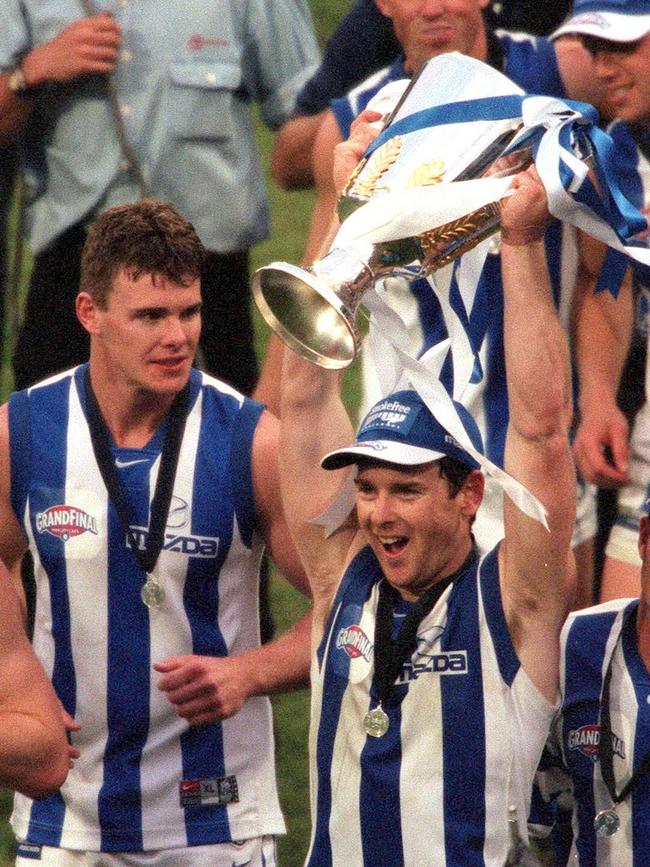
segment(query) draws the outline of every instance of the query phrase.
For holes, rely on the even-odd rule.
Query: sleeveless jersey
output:
[[[9,409],[13,509],[23,527],[34,555],[37,592],[34,646],[65,708],[82,727],[71,739],[81,752],[61,791],[39,802],[16,795],[12,824],[19,841],[73,849],[115,851],[153,850],[237,840],[285,831],[275,786],[271,709],[267,698],[251,697],[232,719],[191,729],[156,685],[159,677],[151,665],[182,653],[223,657],[258,646],[258,572],[263,543],[256,530],[251,469],[251,446],[262,407],[212,378],[193,369],[188,412],[162,549],[154,573],[166,595],[162,607],[147,609],[139,595],[145,577],[129,548],[131,543],[108,496],[92,448],[85,407],[84,365],[11,397]],[[164,423],[144,449],[112,448],[135,539],[144,548],[165,428]]]
[[[340,584],[312,671],[311,784],[313,832],[307,867],[366,865],[419,867],[503,865],[508,851],[508,806],[515,803],[524,835],[532,781],[554,711],[523,671],[511,642],[501,602],[496,549],[463,572],[419,625],[416,652],[403,666],[384,709],[391,719],[388,731],[380,739],[367,736],[362,725],[365,713],[377,704],[371,693],[374,656],[374,627],[381,573],[374,554],[368,546],[352,561]]]
[[[614,774],[618,794],[650,750],[650,678],[637,649],[636,632],[636,615],[638,600],[617,600],[572,614],[565,624],[562,635],[562,703],[559,727],[564,762],[572,778],[576,803],[573,819],[574,840],[572,856],[580,867],[641,867],[650,863],[650,836],[647,831],[650,812],[650,779],[646,775],[617,809],[621,822],[620,831],[609,838],[596,835],[593,824],[596,813],[612,807],[612,801],[603,780],[598,755],[598,745],[600,738],[600,704],[605,673],[611,660],[610,709]]]

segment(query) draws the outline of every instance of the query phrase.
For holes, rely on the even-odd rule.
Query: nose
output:
[[[604,81],[613,74],[614,68],[616,61],[612,52],[598,50],[592,53],[594,74],[599,80]]]
[[[394,507],[393,499],[388,493],[378,493],[372,504],[371,508],[370,521],[373,527],[379,528],[389,526],[396,518]]]
[[[178,347],[187,341],[187,334],[183,323],[179,317],[173,316],[169,316],[165,321],[165,328],[162,342],[166,345]]]
[[[432,18],[439,16],[445,11],[445,5],[444,0],[421,0],[420,9],[420,14],[425,17]]]

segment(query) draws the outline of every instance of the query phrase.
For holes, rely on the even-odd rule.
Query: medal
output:
[[[599,811],[594,818],[594,829],[599,836],[610,837],[617,833],[620,827],[620,819],[615,809],[611,808]]]
[[[142,601],[148,608],[157,608],[161,606],[165,599],[165,593],[163,589],[156,579],[151,575],[147,575],[146,583],[143,586],[140,593]]]
[[[371,710],[364,716],[363,725],[365,732],[370,736],[377,738],[382,737],[388,730],[390,725],[388,716],[379,704],[377,707]]]

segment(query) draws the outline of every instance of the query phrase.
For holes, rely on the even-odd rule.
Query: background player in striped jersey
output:
[[[646,501],[645,513],[640,520],[638,548],[641,562],[641,598],[613,600],[570,616],[562,632],[561,686],[562,690],[562,708],[555,729],[565,765],[571,775],[575,805],[572,825],[574,837],[570,863],[586,867],[628,867],[650,863],[650,836],[647,831],[650,809],[650,526]]]
[[[313,830],[308,866],[367,864],[426,866],[480,864],[503,866],[508,848],[508,807],[515,803],[523,837],[533,777],[554,710],[558,683],[559,632],[567,610],[566,585],[574,575],[570,544],[575,508],[575,478],[568,437],[572,406],[566,341],[553,306],[540,239],[549,219],[544,191],[533,170],[518,177],[519,192],[503,206],[506,353],[511,412],[505,466],[547,506],[550,531],[505,501],[506,540],[479,561],[470,530],[483,495],[483,476],[472,459],[434,419],[414,391],[402,391],[383,400],[367,416],[356,441],[339,396],[338,375],[310,365],[287,352],[283,379],[281,473],[285,511],[313,586],[315,655],[312,671],[311,783]],[[324,472],[319,461],[326,470],[357,463],[355,513],[329,537],[312,521],[342,486],[344,472]],[[358,158],[368,144],[369,132],[358,124],[351,142],[341,146],[338,156]]]
[[[640,560],[637,548],[638,525],[650,477],[649,405],[650,369],[646,360],[645,383],[645,401],[636,418],[629,446],[627,420],[617,405],[617,387],[634,323],[629,285],[616,304],[607,293],[586,293],[580,318],[577,344],[581,383],[580,409],[582,421],[576,437],[576,454],[579,468],[584,477],[602,486],[619,488],[618,516],[607,543],[601,600],[638,595]],[[593,57],[594,74],[601,82],[611,112],[616,118],[608,130],[614,141],[619,181],[625,196],[646,215],[650,207],[650,6],[642,0],[577,0],[571,17],[556,33],[580,35]],[[647,341],[650,304],[650,268],[635,262],[632,267],[637,308],[636,325],[641,341]],[[596,282],[604,253],[593,240],[583,252],[583,259]],[[638,245],[648,245],[648,231],[634,239]]]
[[[274,835],[285,831],[275,784],[271,711],[267,693],[305,682],[309,664],[309,621],[304,621],[274,643],[259,647],[258,596],[259,565],[265,541],[285,574],[299,587],[306,587],[282,513],[277,472],[277,423],[260,405],[192,367],[201,326],[200,276],[204,250],[194,228],[167,203],[145,200],[106,211],[92,226],[84,249],[77,315],[91,336],[90,362],[12,396],[0,412],[0,556],[10,566],[17,565],[28,544],[34,557],[37,593],[34,644],[67,713],[75,720],[71,737],[79,755],[61,791],[38,803],[17,795],[11,822],[19,842],[17,864],[68,865],[189,865],[275,864]]]

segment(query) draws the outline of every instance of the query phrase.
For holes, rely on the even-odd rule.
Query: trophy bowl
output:
[[[463,186],[457,182],[508,176],[527,167],[532,161],[532,142],[519,117],[448,123],[407,127],[432,106],[447,109],[451,103],[497,96],[519,96],[524,93],[514,83],[482,62],[455,53],[432,58],[406,87],[383,126],[384,142],[362,159],[349,180],[338,204],[342,227],[329,252],[306,269],[278,261],[257,270],[252,279],[253,297],[265,321],[292,350],[315,364],[334,369],[347,367],[358,353],[361,338],[355,321],[366,290],[382,278],[399,275],[410,281],[433,273],[499,230],[499,203],[491,200],[445,215],[448,193]],[[423,193],[424,197],[434,192],[444,211],[423,231],[412,232],[408,226],[409,195]],[[384,230],[385,240],[362,238],[368,220],[376,219]],[[405,197],[405,220],[392,207],[396,195]]]

